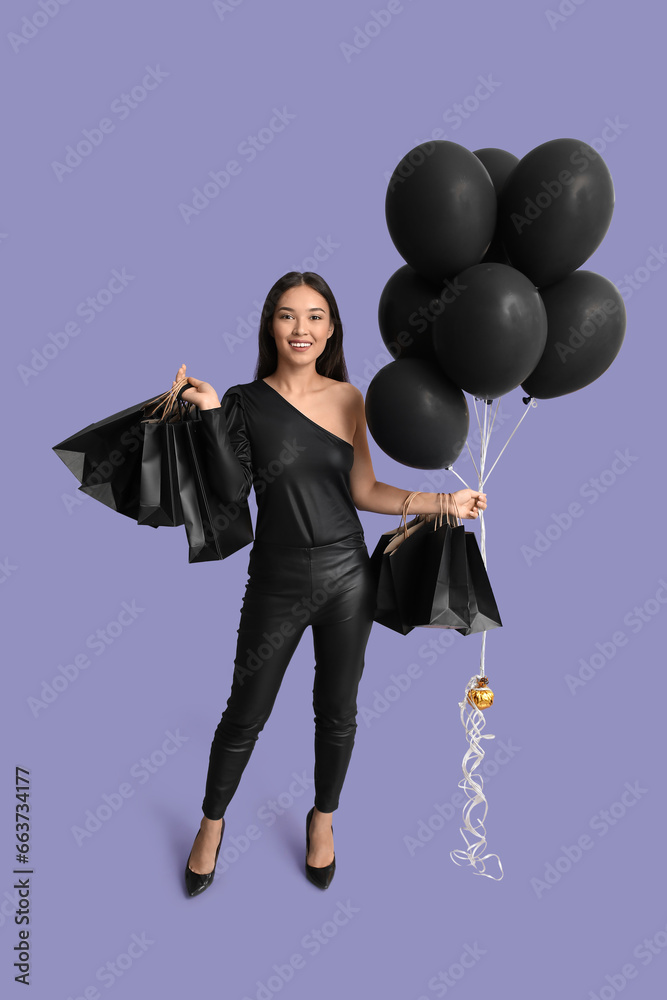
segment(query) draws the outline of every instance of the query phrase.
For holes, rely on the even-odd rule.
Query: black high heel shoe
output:
[[[194,896],[199,894],[205,890],[213,881],[217,864],[218,857],[224,833],[225,821],[223,817],[221,828],[220,840],[216,852],[213,870],[209,873],[202,874],[193,872],[189,867],[189,863],[192,852],[191,850],[185,870],[185,882],[187,891],[190,896]],[[200,831],[198,831],[196,836],[198,836]]]
[[[307,878],[320,889],[326,889],[330,884],[334,876],[336,864],[334,851],[334,857],[332,861],[329,865],[322,867],[312,866],[307,863],[307,858],[310,844],[309,831],[310,822],[315,808],[313,805],[308,814],[306,820],[306,857],[305,870]],[[331,828],[333,834],[333,824]]]

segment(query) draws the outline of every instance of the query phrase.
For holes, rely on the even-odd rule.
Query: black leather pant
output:
[[[355,740],[358,686],[363,671],[365,651],[373,621],[375,597],[368,552],[361,531],[336,542],[316,547],[293,547],[255,540],[250,555],[249,576],[242,605],[231,694],[213,738],[202,808],[205,816],[213,820],[221,819],[236,790],[260,733],[270,716],[285,670],[307,626],[311,624],[315,659],[313,702],[315,717],[315,807],[324,813],[336,810]]]

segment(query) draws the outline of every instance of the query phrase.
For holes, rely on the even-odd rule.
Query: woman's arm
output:
[[[219,406],[200,406],[200,415],[204,444],[204,456],[210,485],[217,498],[224,503],[240,504],[246,501],[253,484],[253,472],[251,451],[246,429],[242,398],[239,391],[232,387],[225,393]]]
[[[240,504],[246,501],[253,484],[252,456],[245,424],[242,395],[239,389],[231,387],[225,392],[221,402],[215,389],[208,383],[190,376],[189,380],[192,387],[182,392],[182,398],[199,408],[204,448],[204,458],[210,486],[218,500],[225,504]],[[177,372],[177,381],[185,377],[185,364]]]
[[[368,446],[364,399],[360,390],[350,384],[351,404],[355,419],[354,450],[354,462],[350,474],[351,495],[357,509],[372,512],[400,515],[405,500],[411,491],[398,488],[376,480]],[[475,518],[487,507],[486,494],[468,488],[457,491],[453,494],[461,518]],[[440,513],[438,494],[434,492],[423,492],[412,500],[409,514],[430,513]],[[450,498],[445,496],[445,512],[456,514],[456,508]]]

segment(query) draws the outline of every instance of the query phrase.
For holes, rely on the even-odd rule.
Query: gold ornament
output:
[[[488,686],[488,677],[483,676],[476,679],[476,687],[472,688],[468,691],[467,700],[479,710],[483,710],[489,707],[493,704],[494,695],[492,690]]]

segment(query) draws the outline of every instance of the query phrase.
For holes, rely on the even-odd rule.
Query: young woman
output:
[[[306,821],[306,875],[318,888],[327,888],[335,871],[332,816],[338,805],[355,738],[358,688],[376,605],[368,554],[357,510],[399,515],[409,491],[376,481],[367,442],[364,401],[361,392],[349,382],[343,354],[343,331],[336,301],[327,283],[314,272],[290,272],[278,280],[266,298],[260,321],[259,354],[254,381],[229,388],[221,401],[210,383],[191,377],[181,398],[198,406],[208,445],[207,462],[219,496],[227,502],[243,502],[254,485],[257,502],[257,518],[242,609],[231,692],[212,742],[200,825],[185,870],[186,891],[196,896],[212,883],[224,830],[224,815],[260,733],[271,713],[285,670],[306,627],[311,624],[316,665],[313,692],[315,719],[315,797]],[[454,494],[460,517],[475,518],[487,506],[485,493],[463,488]],[[420,492],[410,506],[410,514],[439,512],[439,494]],[[182,364],[173,383],[185,377],[186,366]],[[281,640],[267,643],[267,635]]]

